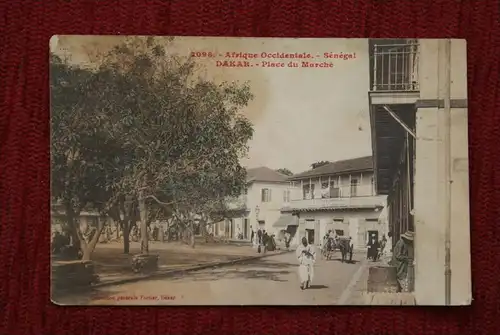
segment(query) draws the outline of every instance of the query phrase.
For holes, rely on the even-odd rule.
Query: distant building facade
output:
[[[366,247],[369,235],[374,235],[379,240],[386,231],[386,227],[379,220],[380,214],[385,205],[386,197],[376,195],[373,178],[373,161],[371,156],[328,163],[314,169],[289,177],[291,195],[291,199],[281,210],[282,216],[274,223],[274,229],[289,231],[294,237],[292,244],[298,244],[303,235],[318,246],[324,237],[330,229],[340,235],[352,237],[355,248],[362,248]]]
[[[236,239],[251,240],[251,231],[256,232],[258,229],[265,230],[270,234],[278,234],[280,230],[274,228],[273,223],[279,219],[281,214],[281,208],[288,205],[290,201],[291,191],[291,187],[287,176],[266,167],[247,169],[247,187],[245,192],[239,197],[228,202],[228,207],[232,214],[226,220],[213,224],[212,231],[215,236],[223,236],[230,239]]]

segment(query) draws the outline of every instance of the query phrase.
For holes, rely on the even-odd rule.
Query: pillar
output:
[[[354,246],[359,247],[359,222],[358,218],[349,218],[349,236],[352,237],[352,242]]]
[[[445,234],[448,210],[446,203],[448,181],[445,156],[451,156],[451,232],[451,305],[469,304],[471,300],[471,289],[469,219],[468,163],[466,89],[466,62],[465,41],[452,40],[451,65],[451,123],[450,127],[451,139],[451,152],[447,152],[444,140],[447,129],[446,112],[443,106],[446,85],[444,81],[447,59],[444,50],[445,40],[420,40],[420,99],[426,100],[426,104],[417,104],[416,121],[416,132],[414,192],[415,252],[415,296],[417,304],[440,305],[445,304]]]

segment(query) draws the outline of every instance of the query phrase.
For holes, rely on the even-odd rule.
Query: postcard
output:
[[[442,305],[469,305],[472,299],[471,286],[468,160],[466,41],[453,39],[372,39],[260,38],[58,35],[50,39],[51,158],[51,297],[57,305]]]

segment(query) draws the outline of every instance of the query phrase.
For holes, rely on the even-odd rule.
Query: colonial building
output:
[[[290,232],[294,237],[292,244],[298,244],[301,238],[305,236],[316,244],[320,244],[324,235],[330,230],[334,230],[337,234],[351,237],[356,248],[366,248],[369,233],[380,239],[385,230],[379,222],[380,211],[385,205],[385,196],[379,196],[375,193],[373,178],[373,164],[372,157],[362,157],[354,159],[332,162],[319,167],[293,176],[288,179],[291,183],[291,201],[281,209],[282,215],[274,224],[274,228]]]
[[[457,40],[370,40],[371,89],[369,93],[370,113],[376,193],[387,195],[387,210],[393,245],[406,230],[414,231],[415,271],[410,270],[416,301],[427,305],[464,304],[471,299],[470,280],[463,280],[471,276],[470,261],[467,118],[466,51],[466,42]]]
[[[214,235],[219,236],[224,236],[230,239],[238,239],[239,235],[245,240],[251,239],[251,230],[256,231],[259,229],[265,230],[270,234],[279,232],[273,227],[273,223],[279,219],[281,208],[287,205],[290,200],[291,188],[286,176],[271,169],[266,167],[247,169],[247,187],[245,193],[236,199],[232,199],[228,202],[228,206],[232,213],[232,217],[220,222],[214,224],[213,229]]]

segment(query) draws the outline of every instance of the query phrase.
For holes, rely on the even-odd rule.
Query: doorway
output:
[[[340,229],[335,229],[335,231],[336,235],[340,236],[344,236],[344,230]]]
[[[313,229],[306,229],[306,237],[309,244],[310,244],[314,243],[314,236],[315,230]]]
[[[248,231],[249,229],[248,224],[248,220],[249,219],[245,218],[243,220],[243,233],[245,241],[247,238],[248,240]]]
[[[373,241],[372,243],[373,240],[378,241],[379,239],[379,232],[376,230],[369,230],[367,231],[368,235],[368,245],[372,245]]]
[[[263,220],[259,220],[258,223],[258,229],[262,230],[263,232],[265,229],[265,221]]]

